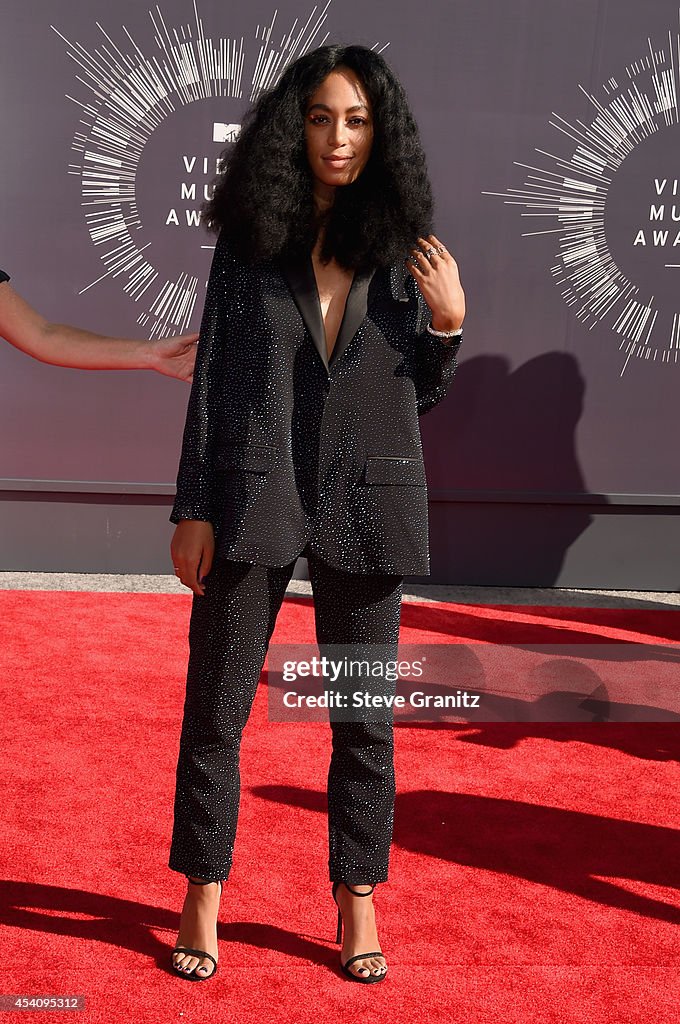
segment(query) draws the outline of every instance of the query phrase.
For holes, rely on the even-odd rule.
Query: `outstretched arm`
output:
[[[50,322],[31,306],[4,280],[0,285],[0,335],[17,348],[30,356],[48,364],[78,369],[150,369],[188,382],[192,380],[196,349],[196,334],[170,339],[150,340],[119,339],[101,335],[67,325]]]

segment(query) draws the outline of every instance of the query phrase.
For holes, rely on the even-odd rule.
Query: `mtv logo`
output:
[[[228,124],[216,122],[213,125],[213,142],[219,143],[230,142],[234,142],[240,130],[240,124]]]

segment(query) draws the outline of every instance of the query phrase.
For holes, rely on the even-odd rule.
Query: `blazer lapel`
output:
[[[320,300],[311,257],[282,262],[280,270],[291,291],[293,298],[322,361],[328,371],[339,359],[356,333],[366,315],[368,290],[374,271],[356,272],[349,291],[343,317],[329,364]]]
[[[338,361],[358,330],[367,313],[367,302],[369,286],[375,271],[372,269],[368,271],[355,273],[347,298],[343,317],[331,356],[330,363],[331,367]]]
[[[321,310],[311,258],[288,260],[281,264],[281,272],[292,293],[293,298],[318,352],[327,370],[329,366],[326,349],[324,329]]]

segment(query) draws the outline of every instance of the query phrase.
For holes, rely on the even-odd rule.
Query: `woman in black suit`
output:
[[[455,368],[466,304],[455,259],[431,232],[432,198],[423,151],[403,89],[382,57],[364,46],[323,46],[290,64],[275,87],[252,106],[205,212],[208,226],[219,232],[206,299],[171,520],[177,524],[171,550],[176,574],[194,594],[189,635],[190,651],[169,866],[190,878],[172,964],[183,977],[203,981],[217,970],[216,922],[222,885],[231,867],[239,802],[239,746],[274,627],[298,554],[307,555],[313,591],[318,645],[373,644],[396,656],[403,575],[428,572],[427,493],[418,418],[443,398]],[[371,896],[376,883],[387,879],[395,794],[392,720],[388,713],[380,721],[331,715],[332,751],[328,777],[329,872],[338,913],[341,968],[347,977],[363,983],[382,981],[388,966],[379,944]]]

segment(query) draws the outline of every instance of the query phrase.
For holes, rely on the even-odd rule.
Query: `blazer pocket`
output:
[[[364,483],[369,484],[426,486],[426,478],[424,465],[421,459],[410,457],[376,456],[366,459],[364,470]]]
[[[222,452],[217,456],[218,468],[223,469],[241,469],[247,471],[259,473],[265,473],[272,469],[275,463],[277,452],[276,447],[264,445],[239,445]]]

